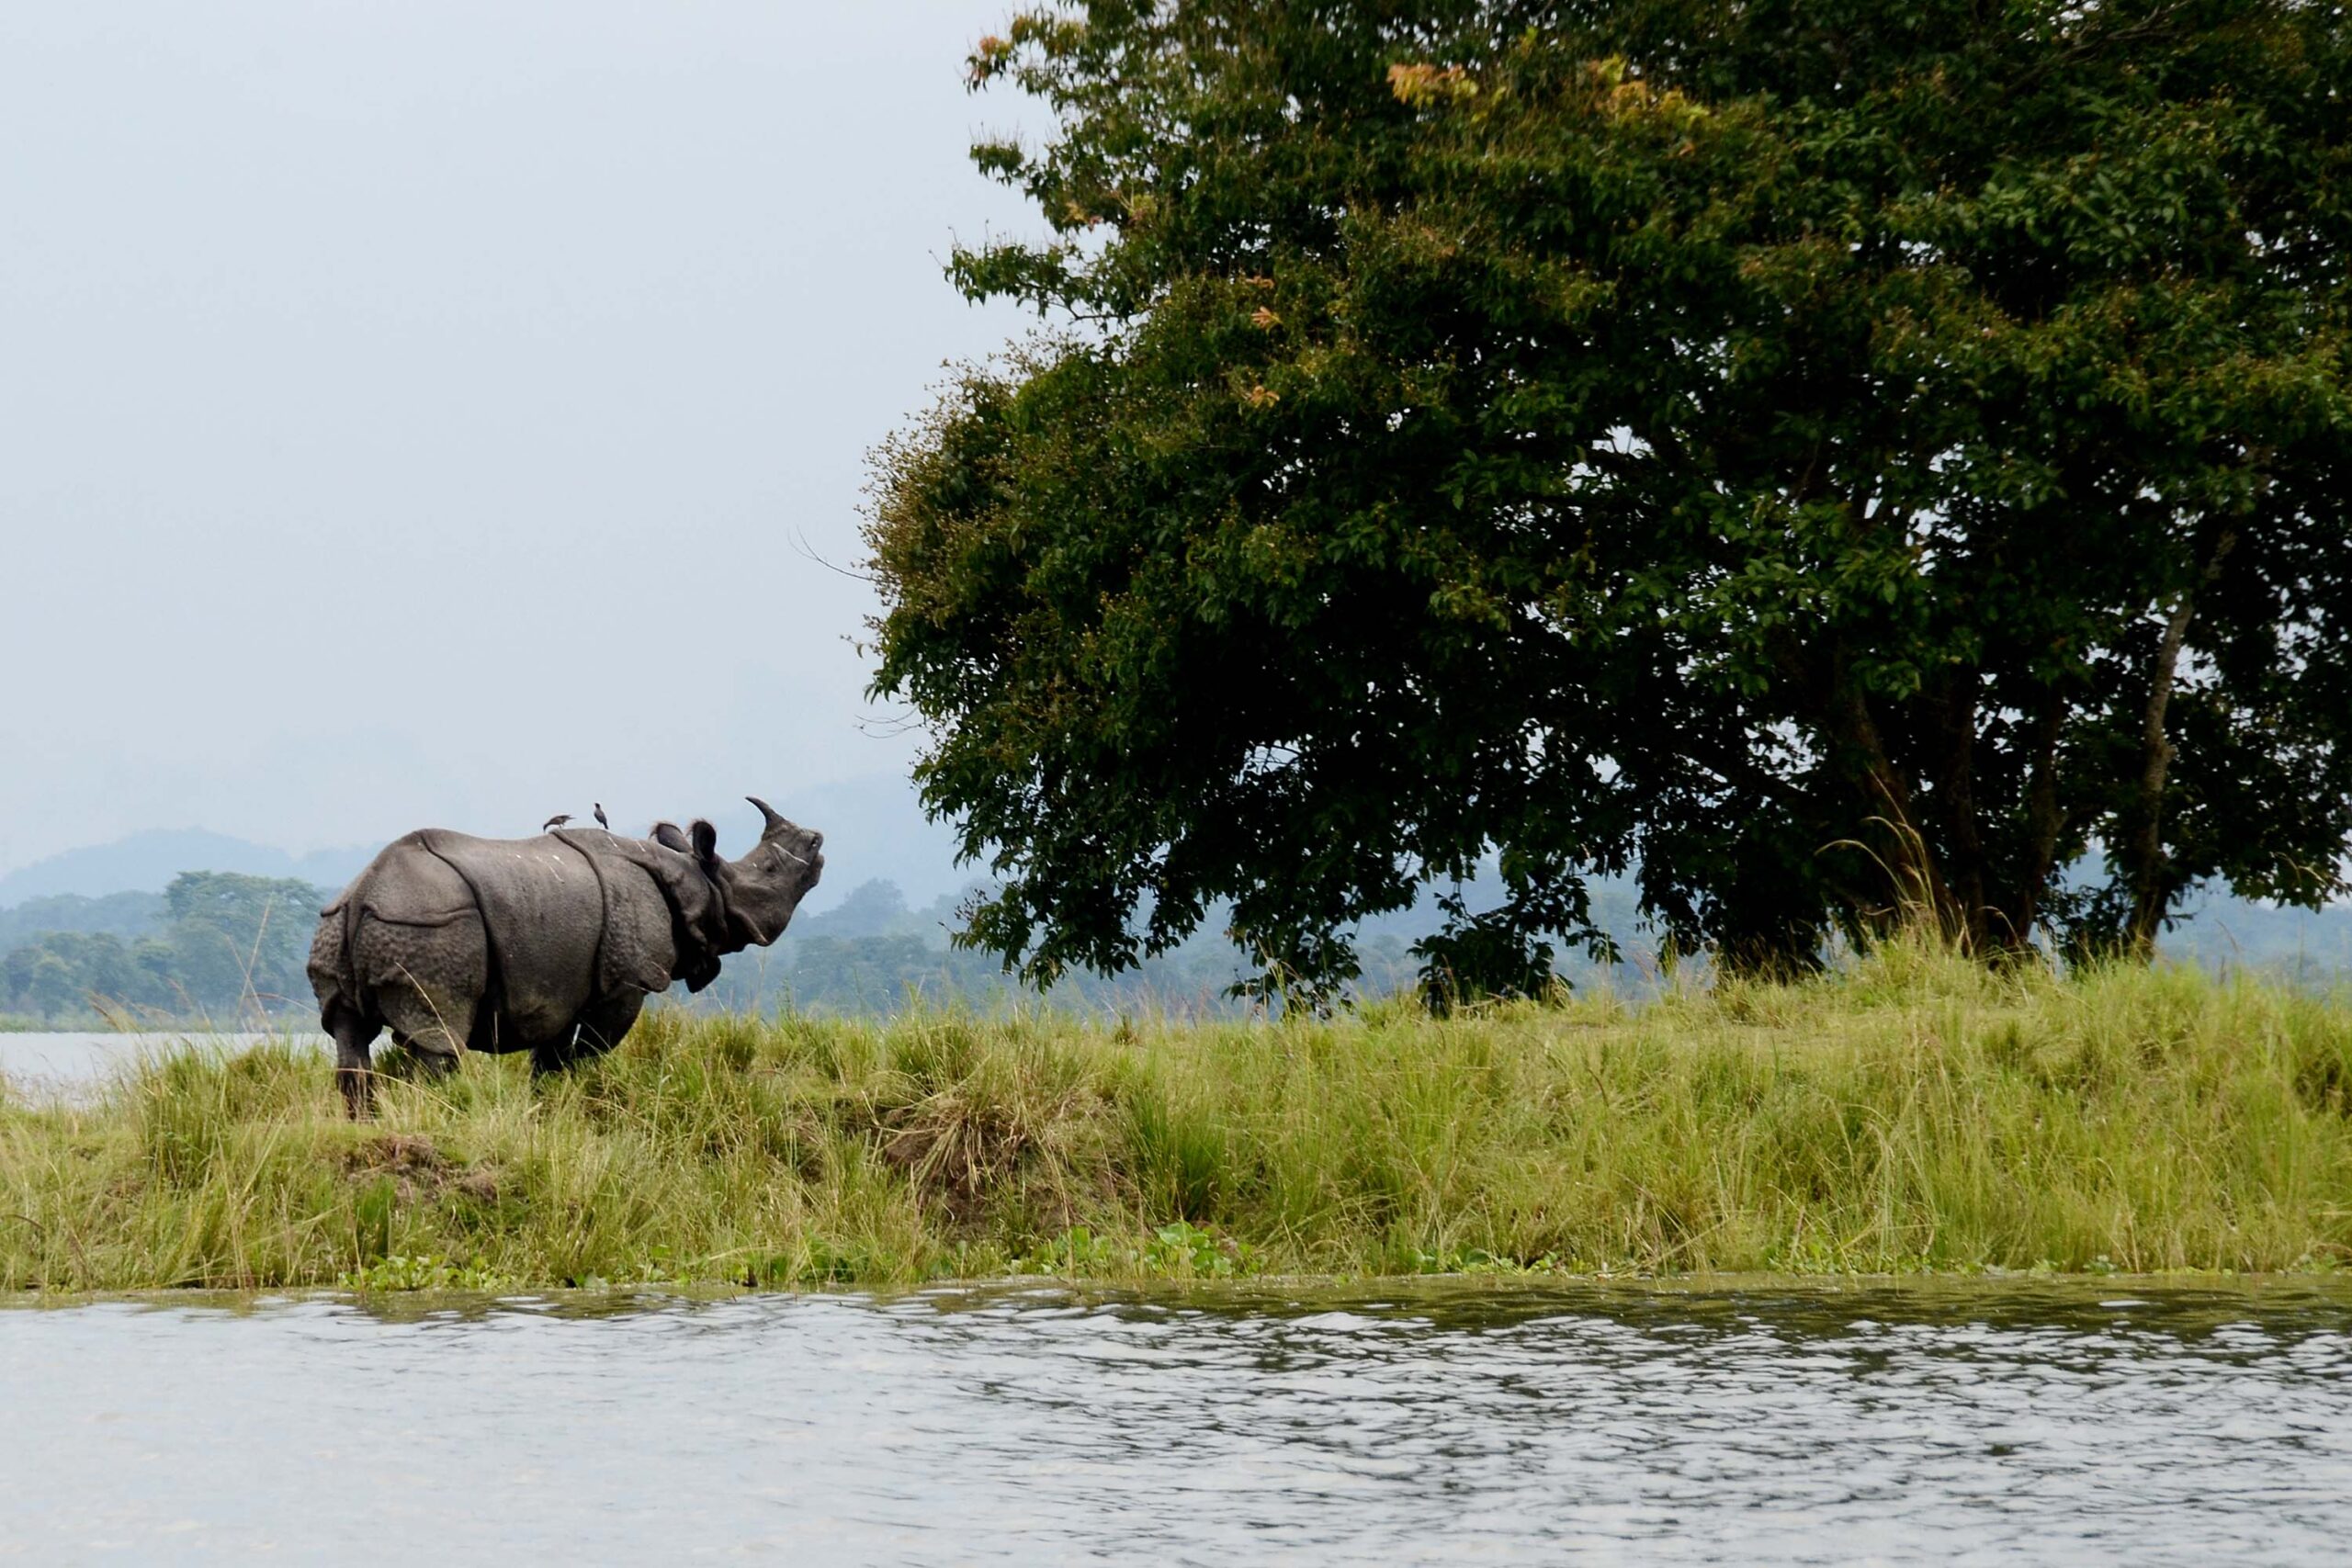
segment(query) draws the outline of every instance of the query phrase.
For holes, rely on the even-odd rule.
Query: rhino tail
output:
[[[353,961],[354,924],[361,903],[358,882],[322,910],[305,969],[318,1001],[322,1029],[334,1034],[340,1021],[365,1016],[358,997],[359,988]]]

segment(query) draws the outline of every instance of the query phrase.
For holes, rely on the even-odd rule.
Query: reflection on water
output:
[[[2352,1522],[2352,1289],[2312,1283],[2213,1292],[2106,1286],[1544,1288],[1447,1284],[1299,1297],[1265,1292],[1139,1297],[991,1289],[876,1297],[436,1299],[87,1305],[0,1312],[0,1545],[39,1560],[97,1554],[470,1562],[770,1555],[798,1561],[1550,1561],[1581,1550],[1604,1559],[1679,1562],[2336,1562]]]

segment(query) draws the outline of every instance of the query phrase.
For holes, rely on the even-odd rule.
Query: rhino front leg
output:
[[[560,1070],[605,1054],[616,1045],[634,1025],[645,1002],[644,993],[633,992],[595,1002],[582,1012],[571,1034],[562,1041],[537,1045],[531,1054],[534,1077]]]
[[[586,1060],[604,1054],[616,1046],[633,1027],[645,1003],[645,994],[633,991],[594,1004],[582,1016],[573,1048],[574,1060]]]

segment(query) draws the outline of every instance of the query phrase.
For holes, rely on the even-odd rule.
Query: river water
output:
[[[11,1085],[39,1094],[85,1092],[141,1057],[183,1050],[238,1052],[266,1041],[278,1040],[301,1048],[324,1052],[330,1042],[313,1032],[290,1030],[281,1034],[254,1032],[0,1032],[0,1076]]]
[[[2352,1290],[2318,1283],[2198,1291],[2113,1282],[1817,1290],[1774,1284],[1525,1289],[1456,1281],[1294,1295],[1275,1289],[1137,1297],[987,1287],[890,1296],[413,1298],[112,1303],[0,1309],[0,1548],[29,1561],[653,1562],[746,1557],[798,1562],[2337,1562],[2352,1532]]]

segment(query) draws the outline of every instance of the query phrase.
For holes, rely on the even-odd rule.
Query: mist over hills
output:
[[[301,854],[199,829],[148,829],[106,843],[74,849],[37,861],[0,876],[0,910],[33,900],[68,895],[92,898],[129,893],[160,893],[180,872],[201,869],[277,878],[297,878],[324,886],[340,887],[364,865],[375,851],[366,847],[322,850]]]

